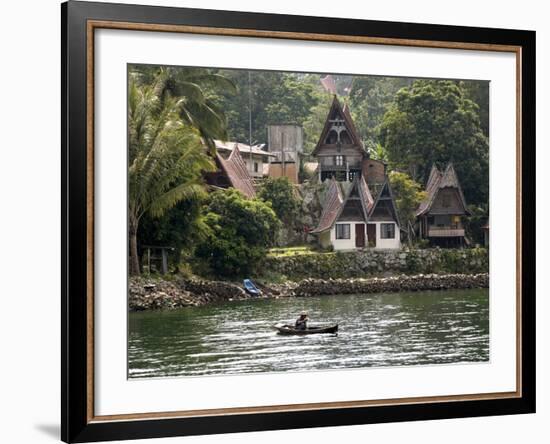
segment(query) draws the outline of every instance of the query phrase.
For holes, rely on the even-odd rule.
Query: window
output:
[[[336,224],[336,239],[350,239],[350,224]]]
[[[258,163],[256,162],[254,162],[254,172],[257,173],[258,171]]]
[[[381,238],[384,239],[394,239],[395,237],[395,224],[391,223],[382,223],[381,226]]]
[[[343,166],[344,164],[344,160],[345,160],[343,155],[336,155],[334,161],[335,165],[338,166]]]

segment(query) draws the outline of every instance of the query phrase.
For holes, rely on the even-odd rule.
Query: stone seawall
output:
[[[257,285],[263,290],[261,298],[302,297],[337,294],[361,294],[391,292],[478,288],[486,288],[489,284],[489,277],[487,273],[479,274],[438,274],[404,275],[382,278],[314,279],[309,278],[296,282],[289,282],[282,284]],[[129,311],[156,310],[166,310],[192,306],[199,306],[215,303],[255,298],[244,291],[240,285],[231,282],[179,279],[171,281],[141,278],[131,278],[129,285]]]
[[[435,290],[458,289],[485,288],[489,287],[489,277],[488,273],[478,274],[419,275],[409,276],[405,275],[387,278],[353,279],[306,279],[300,282],[293,292],[295,296],[302,297],[337,294],[360,294],[394,292],[405,292]]]
[[[461,274],[488,273],[489,263],[488,251],[484,248],[462,249],[417,249],[394,251],[383,251],[369,250],[346,252],[301,254],[293,256],[267,256],[261,268],[267,273],[272,273],[282,275],[291,280],[298,280],[306,278],[339,278],[362,277],[367,275],[402,274],[430,274],[434,273],[443,274]]]

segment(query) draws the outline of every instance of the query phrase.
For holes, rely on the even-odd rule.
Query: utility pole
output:
[[[249,111],[249,158],[250,166],[252,169],[252,101],[251,80],[251,72],[252,71],[248,70],[248,82],[249,107],[248,105]]]

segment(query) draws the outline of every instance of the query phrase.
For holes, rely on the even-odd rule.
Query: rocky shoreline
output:
[[[361,294],[390,292],[483,288],[489,287],[489,273],[479,274],[434,274],[402,275],[392,277],[374,278],[326,279],[305,279],[298,282],[289,282],[282,284],[257,285],[262,291],[260,298],[301,297],[340,294]],[[258,298],[247,294],[240,285],[229,282],[177,278],[172,280],[139,278],[130,278],[129,285],[129,311],[158,310],[166,310],[192,306],[201,306],[213,303]]]

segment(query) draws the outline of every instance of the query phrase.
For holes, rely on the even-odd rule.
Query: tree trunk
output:
[[[138,252],[137,241],[138,221],[130,217],[129,226],[130,259],[129,268],[130,275],[140,275],[140,266]]]

